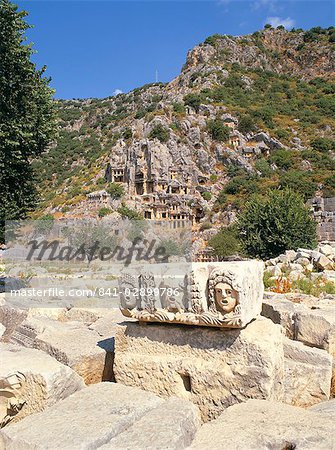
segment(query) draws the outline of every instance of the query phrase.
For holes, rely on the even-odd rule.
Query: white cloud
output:
[[[277,0],[255,0],[255,1],[251,3],[251,9],[256,11],[263,8],[264,9],[268,9],[268,11],[272,12],[276,12],[279,8],[279,6]]]
[[[295,20],[294,20],[289,17],[285,18],[275,17],[267,17],[265,21],[266,24],[269,24],[275,28],[281,25],[288,29],[292,28],[295,24]]]
[[[115,89],[113,92],[114,97],[115,96],[119,94],[122,94],[123,92],[123,91],[119,89]]]

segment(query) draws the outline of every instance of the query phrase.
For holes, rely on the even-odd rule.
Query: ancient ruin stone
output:
[[[84,381],[73,370],[57,361],[42,351],[20,347],[10,344],[0,343],[1,360],[0,369],[0,427],[6,425],[10,422],[15,422],[29,415],[43,410],[45,407],[50,406],[74,393],[84,387]]]
[[[132,449],[161,449],[178,450],[186,448],[190,445],[201,422],[198,408],[190,402],[177,398],[171,398],[150,411],[143,416],[133,425],[125,431],[114,438],[107,444],[101,447],[101,450],[108,450],[123,449],[127,448]]]
[[[22,323],[12,335],[11,341],[24,346],[37,348],[46,352],[55,358],[60,362],[70,367],[78,373],[84,380],[86,384],[97,383],[104,380],[109,380],[113,379],[112,368],[112,358],[107,356],[114,351],[113,340],[111,336],[105,339],[95,331],[90,329],[81,322],[59,322],[44,318],[32,318]]]
[[[284,360],[282,338],[281,328],[264,318],[253,321],[243,329],[227,329],[221,330],[197,327],[182,327],[174,325],[160,325],[150,324],[143,326],[136,323],[130,323],[118,327],[116,336],[114,370],[116,381],[127,385],[140,387],[166,397],[174,395],[191,401],[198,406],[205,421],[215,418],[229,405],[244,401],[249,398],[281,399],[283,395]]]
[[[320,413],[275,402],[260,400],[249,400],[245,403],[232,406],[225,411],[219,418],[201,427],[189,449],[196,450],[203,450],[209,448],[213,450],[232,449],[236,450],[255,449],[281,449],[328,450],[334,448],[333,429],[333,420],[325,414]]]
[[[332,373],[332,358],[325,350],[309,347],[299,342],[284,338],[284,344],[285,366],[285,376],[284,387],[285,391],[284,402],[294,406],[307,407],[329,399],[330,393]]]
[[[165,401],[155,395],[136,388],[127,387],[113,383],[100,383],[88,387],[49,408],[41,413],[26,418],[19,423],[3,429],[0,435],[0,442],[2,437],[6,450],[31,449],[37,450],[56,449],[69,449],[73,450],[90,449],[97,449],[108,443],[117,436],[124,433],[143,418],[151,411],[164,405]],[[195,428],[196,420],[193,413],[187,415],[192,420]],[[167,411],[168,417],[172,414],[172,410],[168,406]],[[166,430],[171,422],[165,422]],[[159,410],[159,416],[163,417],[164,413]],[[153,420],[149,418],[150,424]]]
[[[171,276],[166,285],[167,290],[162,293],[160,279],[154,271],[155,266],[148,266],[153,272],[136,275],[126,274],[120,282],[121,302],[121,310],[125,316],[137,319],[141,322],[163,322],[183,324],[235,328],[243,327],[260,314],[263,294],[263,262],[254,260],[252,261],[240,261],[212,263],[193,263],[189,274],[185,276],[184,285],[177,292],[171,283],[176,281]],[[131,289],[139,291],[139,297],[124,295]]]

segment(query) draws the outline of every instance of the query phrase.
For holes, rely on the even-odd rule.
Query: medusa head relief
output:
[[[209,277],[208,286],[208,292],[209,310],[212,312],[219,312],[224,315],[225,315],[234,311],[239,302],[239,293],[241,289],[236,279],[235,275],[231,272],[227,271],[224,273],[218,270],[214,270]]]

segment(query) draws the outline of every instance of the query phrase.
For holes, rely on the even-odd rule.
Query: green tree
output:
[[[36,206],[37,194],[34,181],[34,174],[29,162],[44,151],[55,135],[56,125],[54,104],[52,99],[53,91],[49,86],[50,79],[44,76],[45,68],[38,70],[31,59],[34,52],[31,45],[27,45],[25,33],[29,26],[24,19],[28,14],[24,11],[18,11],[18,7],[7,0],[0,0],[0,147],[0,189],[1,193],[0,214],[0,240],[3,241],[5,220],[16,220],[25,218],[28,212]]]
[[[298,194],[288,189],[281,191],[271,191],[264,197],[258,195],[251,198],[245,205],[245,209],[238,219],[238,227],[240,234],[243,247],[246,253],[252,257],[258,257],[266,259],[278,256],[286,250],[291,249],[295,250],[299,247],[308,248],[313,248],[316,244],[316,223],[311,216],[309,210],[304,204],[302,197]]]
[[[212,119],[214,120],[209,120],[207,123],[207,129],[209,133],[214,140],[221,141],[227,141],[229,137],[230,133],[230,128],[225,125],[224,124],[221,119]]]
[[[124,189],[122,185],[114,182],[111,182],[107,188],[106,191],[110,194],[113,199],[118,199],[122,197],[125,193]]]
[[[225,227],[221,228],[219,232],[209,240],[209,246],[213,248],[216,255],[223,257],[234,255],[241,253],[241,245],[236,227],[234,225],[229,227]]]
[[[327,153],[331,151],[335,151],[335,140],[330,138],[326,138],[321,137],[314,139],[311,143],[312,148],[317,151],[324,153]]]
[[[189,106],[190,106],[195,109],[196,112],[198,112],[201,104],[201,99],[202,101],[201,95],[196,93],[190,93],[184,96],[184,103]]]
[[[289,188],[298,193],[302,196],[304,200],[306,200],[313,197],[317,188],[317,183],[312,180],[310,176],[303,171],[291,170],[281,175],[280,180],[280,185],[284,188]]]
[[[152,139],[156,138],[161,142],[166,142],[169,140],[170,136],[170,132],[168,128],[167,128],[163,125],[159,123],[153,127],[149,135],[150,138]]]
[[[241,133],[246,134],[250,133],[256,130],[257,128],[256,124],[253,118],[248,114],[247,114],[240,117],[238,125],[238,128]]]

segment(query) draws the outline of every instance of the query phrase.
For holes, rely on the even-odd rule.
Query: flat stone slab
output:
[[[85,386],[81,377],[68,367],[60,363],[44,352],[34,349],[24,348],[10,344],[0,343],[0,421],[3,426],[10,422],[15,422],[29,415],[40,411],[67,397]]]
[[[125,447],[106,447],[110,448],[150,448],[150,446],[140,447],[132,446],[131,436],[139,442],[148,444],[151,440],[157,426],[159,431],[158,438],[162,443],[167,441],[168,435],[173,443],[172,431],[175,424],[180,443],[188,444],[192,439],[199,422],[196,410],[193,405],[187,407],[187,402],[172,404],[167,402],[155,395],[141,390],[137,388],[127,387],[120,384],[106,382],[90,386],[60,402],[41,413],[28,417],[17,424],[5,428],[0,432],[6,450],[53,450],[57,449],[68,450],[91,450],[100,448],[116,439],[117,444]],[[140,437],[136,430],[139,424],[144,426],[144,431],[152,434]],[[181,433],[182,424],[189,428]],[[166,437],[160,435],[165,427]],[[181,411],[186,406],[185,416]],[[167,413],[164,420],[164,409]],[[189,419],[190,425],[185,424]],[[179,413],[176,411],[179,405]],[[177,448],[173,446],[165,448]]]
[[[284,387],[285,391],[284,402],[295,406],[304,407],[308,407],[320,402],[328,400],[330,396],[332,373],[332,357],[325,350],[307,346],[300,342],[284,338],[285,372],[285,376]]]
[[[272,449],[279,450],[290,449],[313,450],[329,450],[334,449],[334,423],[327,415],[275,402],[260,400],[248,400],[247,402],[232,406],[224,411],[222,415],[217,419],[204,425],[197,433],[195,439],[189,449],[194,450],[202,450],[206,449],[217,450],[229,449],[240,450],[261,450]]]
[[[98,333],[81,322],[60,322],[42,317],[38,318],[34,317],[25,321],[12,333],[11,342],[28,347],[33,347],[44,351],[52,356],[62,363],[69,366],[79,374],[84,380],[86,384],[90,384],[112,379],[112,358],[108,358],[108,353],[114,352],[114,341],[112,337],[105,339]]]
[[[264,318],[251,322],[245,329],[217,329],[181,326],[149,324],[141,327],[137,322],[117,327],[114,368],[114,372],[116,381],[129,386],[137,386],[165,397],[175,396],[189,400],[199,407],[203,420],[208,421],[218,416],[224,409],[232,404],[245,401],[249,398],[276,399],[281,400],[283,396],[284,361],[283,344],[283,335],[279,326]]]
[[[125,450],[142,449],[159,450],[163,449],[168,450],[178,450],[186,448],[190,445],[201,422],[198,408],[190,402],[177,398],[171,398],[150,411],[143,416],[133,425],[125,431],[114,438],[107,444],[99,448],[102,450],[112,450],[121,449]]]

